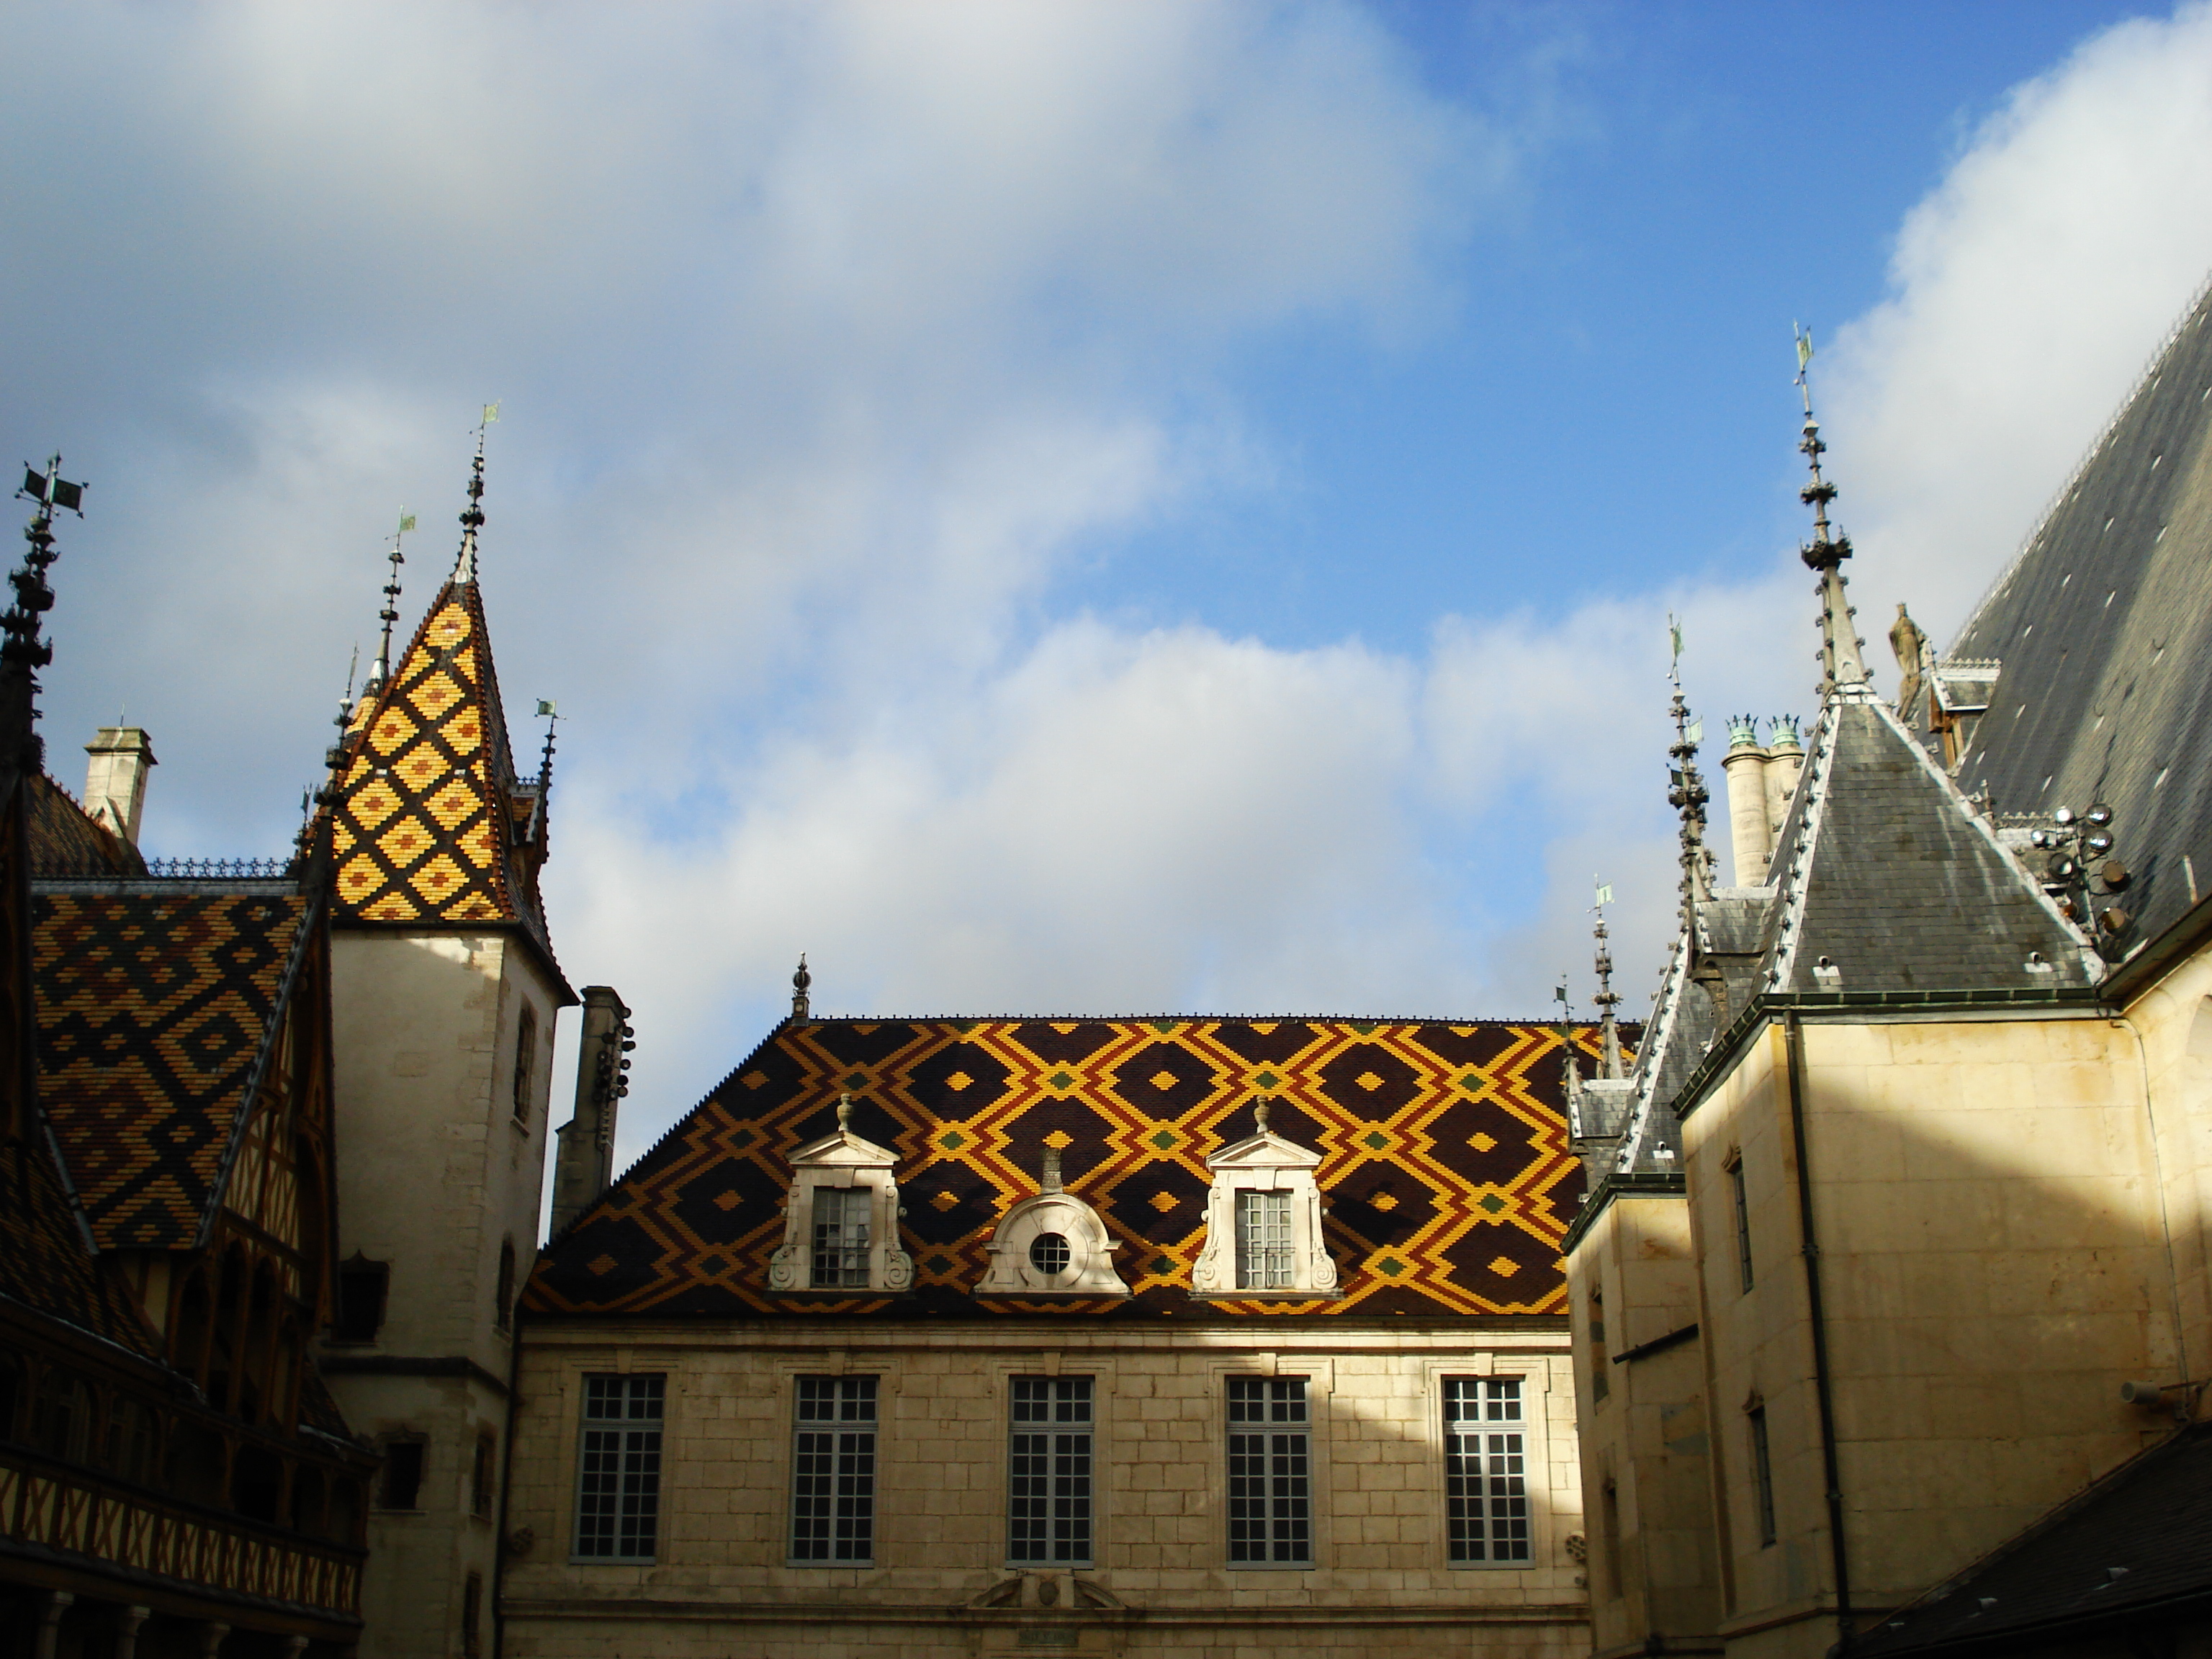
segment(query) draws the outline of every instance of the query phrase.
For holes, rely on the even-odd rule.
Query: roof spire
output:
[[[53,647],[41,637],[44,614],[55,602],[46,574],[56,559],[52,523],[56,509],[75,511],[81,519],[83,486],[60,478],[61,457],[56,453],[42,473],[26,464],[24,480],[16,497],[32,501],[38,509],[22,533],[29,546],[22,565],[9,574],[14,599],[0,619],[0,768],[12,767],[24,773],[38,770],[44,762],[43,741],[36,731],[37,670],[51,663]]]
[[[1621,997],[1611,989],[1610,978],[1613,966],[1604,911],[1613,896],[1610,884],[1596,884],[1593,910],[1596,917],[1594,931],[1595,944],[1595,968],[1598,988],[1594,1001],[1601,1013],[1601,1048],[1599,1077],[1615,1080],[1626,1075],[1615,1013]]]
[[[1680,817],[1681,919],[1685,930],[1695,933],[1698,905],[1712,894],[1712,854],[1704,842],[1705,808],[1710,798],[1695,763],[1703,721],[1690,719],[1682,695],[1679,675],[1680,627],[1670,617],[1670,632],[1674,644],[1676,666],[1669,671],[1672,694],[1669,706],[1677,737],[1668,750],[1674,763],[1670,769],[1669,804],[1677,808]]]
[[[488,426],[498,421],[500,404],[495,402],[483,406],[483,414],[477,433],[477,442],[467,490],[470,502],[459,519],[465,530],[454,569],[449,580],[455,584],[473,585],[477,579],[477,533],[486,519],[480,504],[483,491],[485,440]]]
[[[807,967],[805,954],[802,952],[793,978],[792,1017],[795,1021],[810,1018],[811,1001],[809,994],[812,977]]]
[[[1799,371],[1796,378],[1803,401],[1804,422],[1799,450],[1808,457],[1810,479],[1800,490],[1801,500],[1814,510],[1814,538],[1801,548],[1801,557],[1820,578],[1823,678],[1819,690],[1823,700],[1849,690],[1865,691],[1869,678],[1840,566],[1853,552],[1848,538],[1831,530],[1826,507],[1838,492],[1823,476],[1820,458],[1826,449],[1810,399],[1808,370],[1814,351],[1809,331],[1796,327]]]
[[[381,635],[377,656],[362,688],[362,701],[368,703],[380,693],[389,680],[392,634],[398,616],[397,603],[401,592],[399,568],[404,562],[402,546],[404,534],[416,529],[416,516],[403,510],[391,540],[389,580],[383,589],[384,605],[379,614],[381,625]],[[343,711],[349,723],[352,708],[351,672],[349,669],[348,697]]]

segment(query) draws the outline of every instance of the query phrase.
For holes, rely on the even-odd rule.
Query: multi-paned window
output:
[[[1233,1565],[1309,1565],[1312,1564],[1310,1428],[1304,1378],[1228,1378],[1229,1561]]]
[[[813,1197],[811,1268],[811,1285],[816,1287],[866,1287],[869,1283],[869,1210],[872,1194],[866,1188],[816,1188]]]
[[[1763,1403],[1753,1407],[1747,1413],[1754,1486],[1755,1512],[1761,1547],[1771,1546],[1778,1540],[1766,1413]]]
[[[1092,1561],[1094,1382],[1089,1377],[1016,1377],[1012,1379],[1009,1459],[1009,1561],[1016,1565],[1088,1565]]]
[[[1456,1565],[1526,1562],[1531,1559],[1530,1514],[1526,1477],[1526,1430],[1520,1378],[1453,1378],[1444,1382],[1444,1431],[1449,1560]]]
[[[797,1378],[790,1559],[795,1564],[866,1565],[872,1561],[878,1382],[874,1376],[801,1376]]]
[[[1737,1152],[1731,1156],[1725,1167],[1729,1181],[1733,1203],[1741,1291],[1747,1293],[1753,1288],[1755,1280],[1751,1244],[1747,1195],[1741,1152]]]
[[[665,1376],[654,1374],[586,1376],[574,1553],[580,1559],[647,1562],[655,1557],[665,1397]]]
[[[1241,1289],[1288,1289],[1296,1284],[1290,1192],[1283,1190],[1246,1190],[1236,1193],[1237,1286]]]

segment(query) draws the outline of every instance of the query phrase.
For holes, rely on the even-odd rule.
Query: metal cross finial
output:
[[[807,965],[805,955],[803,951],[793,977],[792,1018],[805,1019],[810,1017],[810,989],[812,977]]]
[[[485,440],[488,426],[499,419],[499,404],[495,402],[483,406],[483,416],[476,431],[477,443],[467,492],[470,501],[459,519],[465,530],[452,580],[454,583],[472,584],[477,580],[477,537],[486,518],[480,505],[484,490]]]
[[[1680,818],[1681,916],[1685,929],[1695,930],[1698,905],[1712,893],[1712,854],[1704,842],[1705,808],[1710,799],[1695,762],[1703,722],[1690,720],[1678,679],[1674,687],[1669,706],[1677,736],[1668,751],[1673,762],[1668,801],[1677,809]]]
[[[397,603],[401,592],[400,566],[404,563],[403,537],[416,528],[416,515],[402,510],[397,528],[391,537],[391,550],[387,556],[391,567],[387,582],[383,589],[384,605],[379,613],[382,633],[378,654],[362,690],[364,702],[381,692],[390,677],[392,635],[398,616]]]
[[[1598,988],[1593,1000],[1600,1010],[1601,1048],[1600,1077],[1615,1079],[1623,1075],[1624,1067],[1615,1012],[1621,997],[1611,988],[1612,962],[1604,910],[1613,896],[1609,884],[1595,886],[1594,937],[1596,944],[1595,966]]]

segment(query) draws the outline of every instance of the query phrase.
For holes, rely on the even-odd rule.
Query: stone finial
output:
[[[1055,1194],[1063,1191],[1063,1185],[1060,1152],[1058,1148],[1047,1147],[1042,1154],[1041,1184],[1041,1191],[1045,1194]]]
[[[1270,1097],[1261,1096],[1255,1102],[1255,1133],[1261,1134],[1269,1133],[1268,1117],[1272,1103]]]
[[[805,1019],[810,1017],[811,975],[807,967],[805,955],[802,951],[797,969],[793,976],[792,1018],[795,1019]]]
[[[849,1133],[851,1130],[851,1116],[853,1109],[853,1100],[849,1092],[842,1093],[836,1110],[837,1128],[841,1133]]]

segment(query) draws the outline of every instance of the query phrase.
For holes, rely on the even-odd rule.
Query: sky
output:
[[[1815,611],[1802,566],[1793,325],[1802,322],[1876,674],[1899,600],[1940,641],[1957,629],[2136,380],[2212,265],[2212,9],[2099,3],[1172,3],[141,6],[10,4],[10,40],[36,42],[0,115],[0,290],[10,346],[0,432],[92,488],[64,533],[44,708],[53,772],[76,787],[76,745],[118,717],[149,728],[157,754],[143,840],[158,855],[266,855],[288,846],[356,647],[373,653],[384,537],[413,511],[402,612],[410,629],[450,563],[477,409],[492,399],[482,583],[517,740],[538,697],[562,708],[545,898],[568,975],[622,993],[641,1041],[618,1154],[640,1153],[772,1029],[803,949],[823,1014],[1299,1012],[1468,1018],[1545,1015],[1560,973],[1588,1008],[1591,885],[1609,883],[1620,987],[1637,1012],[1656,981],[1676,896],[1665,763],[1668,616],[1682,619],[1684,693],[1718,739],[1729,714],[1811,712]]]

